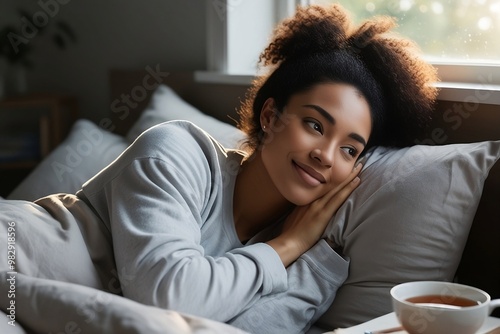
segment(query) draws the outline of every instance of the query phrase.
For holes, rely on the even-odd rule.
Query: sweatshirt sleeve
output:
[[[326,241],[320,240],[317,244],[287,268],[288,280],[288,290],[279,293],[262,296],[250,307],[230,321],[231,325],[252,333],[272,334],[277,333],[305,333],[315,321],[325,312],[332,302],[338,289],[347,278],[349,262],[333,251]]]
[[[124,296],[142,303],[175,310],[224,322],[234,317],[244,309],[263,296],[285,290],[287,283],[287,274],[274,250],[266,244],[257,244],[228,252],[218,258],[205,255],[200,227],[211,215],[212,201],[217,201],[214,187],[221,187],[223,182],[213,182],[210,168],[216,168],[217,164],[211,164],[206,161],[214,155],[204,151],[210,150],[209,145],[205,147],[185,132],[159,127],[141,136],[120,158],[84,187],[84,194],[101,216],[108,216],[112,236],[117,272]]]

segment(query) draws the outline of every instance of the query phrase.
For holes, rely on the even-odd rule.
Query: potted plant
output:
[[[0,29],[0,58],[3,62],[3,71],[0,67],[0,99],[4,94],[6,90],[9,93],[22,93],[26,91],[26,70],[34,66],[32,55],[35,49],[43,44],[41,40],[47,37],[58,49],[64,49],[71,43],[76,42],[76,34],[69,24],[62,20],[55,19],[50,13],[46,12],[41,8],[38,12],[31,13],[21,9],[17,10],[20,16],[19,24],[9,24]]]

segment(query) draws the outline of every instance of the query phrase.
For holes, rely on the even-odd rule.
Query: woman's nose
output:
[[[332,149],[324,149],[322,150],[318,148],[312,150],[310,154],[311,158],[317,161],[322,165],[328,168],[332,168],[334,161],[334,150]]]

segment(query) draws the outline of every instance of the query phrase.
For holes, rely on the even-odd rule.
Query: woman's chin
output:
[[[291,193],[287,198],[288,201],[297,206],[304,206],[309,204],[319,198],[319,196],[311,196],[313,195],[309,193],[307,194],[302,193],[304,192],[298,193],[300,192],[294,192],[296,193]]]

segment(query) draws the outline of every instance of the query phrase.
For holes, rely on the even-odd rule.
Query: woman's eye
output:
[[[319,133],[323,134],[323,131],[321,126],[319,122],[311,120],[306,120],[305,122],[309,127],[315,131],[319,132]]]
[[[355,148],[351,147],[344,147],[343,150],[349,155],[353,157],[355,157],[357,154],[357,150]]]

